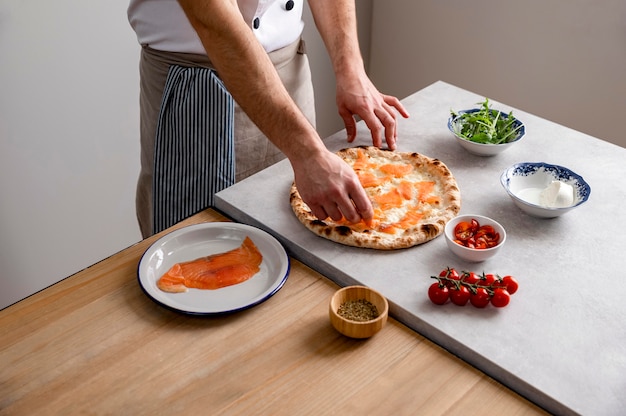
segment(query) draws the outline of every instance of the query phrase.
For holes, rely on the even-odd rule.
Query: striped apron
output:
[[[144,44],[140,62],[141,154],[141,168],[137,185],[136,204],[138,222],[144,238],[159,232],[207,207],[213,206],[214,194],[240,180],[284,158],[283,154],[266,138],[230,96],[206,56],[200,55],[157,51]],[[315,111],[311,75],[303,43],[298,41],[269,55],[281,79],[293,99],[315,127]]]
[[[234,101],[213,70],[205,68],[185,68],[175,65],[170,68],[164,90],[162,103],[156,130],[154,161],[153,192],[153,231],[158,232],[212,205],[215,193],[235,183],[234,144],[233,135],[234,121]]]

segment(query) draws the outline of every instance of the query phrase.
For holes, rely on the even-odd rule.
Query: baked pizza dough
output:
[[[342,149],[337,154],[353,168],[374,206],[374,218],[368,225],[363,221],[356,223],[350,223],[346,220],[335,221],[329,218],[322,220],[317,219],[300,196],[295,183],[291,186],[290,201],[293,211],[301,223],[312,232],[332,241],[350,246],[384,250],[407,248],[427,242],[442,234],[446,223],[457,215],[461,206],[460,191],[452,174],[443,162],[418,153],[396,152],[369,146]]]

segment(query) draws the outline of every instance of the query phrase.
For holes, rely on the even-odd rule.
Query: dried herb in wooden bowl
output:
[[[375,305],[365,299],[357,299],[355,300],[349,300],[342,303],[337,311],[338,315],[350,320],[362,322],[375,319],[380,315]]]

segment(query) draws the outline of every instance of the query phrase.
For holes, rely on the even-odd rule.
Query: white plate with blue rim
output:
[[[162,237],[150,246],[143,255],[138,266],[138,281],[145,294],[159,305],[175,311],[193,315],[216,315],[236,312],[253,307],[267,300],[282,288],[288,277],[290,269],[290,260],[284,248],[273,236],[262,230],[250,225],[227,222],[213,222],[191,225],[171,232]],[[250,237],[263,256],[260,271],[251,278],[241,283],[213,290],[190,289],[182,293],[169,293],[157,288],[157,282],[174,264],[228,251],[239,247],[246,237]]]

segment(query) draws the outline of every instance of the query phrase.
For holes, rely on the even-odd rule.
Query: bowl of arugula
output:
[[[489,100],[487,97],[484,102],[480,103],[480,108],[458,111],[451,110],[451,115],[448,121],[448,127],[460,145],[472,154],[483,156],[492,156],[502,152],[521,140],[525,134],[525,128],[523,123],[513,116],[513,111],[507,113],[490,108]]]

